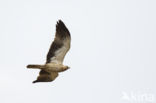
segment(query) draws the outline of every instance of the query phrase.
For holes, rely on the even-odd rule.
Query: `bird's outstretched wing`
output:
[[[33,81],[33,83],[42,82],[50,82],[54,80],[55,80],[55,79],[59,74],[57,72],[53,72],[49,73],[43,70],[41,70],[38,77],[37,76],[37,80]]]
[[[64,23],[60,20],[59,20],[56,25],[56,29],[55,38],[53,42],[50,47],[49,51],[47,55],[47,58],[46,63],[49,63],[54,62],[59,64],[63,64],[62,63],[66,54],[70,48],[70,44],[71,38],[69,30],[67,28]]]

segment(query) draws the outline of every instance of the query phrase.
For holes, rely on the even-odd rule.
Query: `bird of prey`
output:
[[[27,68],[38,69],[40,69],[39,76],[38,75],[37,80],[33,81],[33,83],[42,82],[50,82],[54,80],[55,80],[55,79],[59,74],[57,73],[62,72],[66,70],[70,68],[69,67],[64,65],[63,66],[63,61],[65,56],[68,51],[69,51],[70,47],[71,38],[70,33],[66,26],[65,25],[60,19],[59,21],[57,21],[56,27],[56,31],[54,40],[51,45],[49,51],[47,55],[46,62],[44,65],[39,65],[33,64],[27,65]]]

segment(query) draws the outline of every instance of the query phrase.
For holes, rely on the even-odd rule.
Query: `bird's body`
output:
[[[47,59],[45,64],[43,65],[39,65],[31,64],[33,65],[28,65],[27,68],[34,68],[41,69],[41,70],[37,79],[32,83],[41,82],[49,82],[55,80],[55,79],[58,75],[59,72],[62,72],[68,69],[69,69],[69,67],[64,65],[63,66],[63,61],[66,54],[69,50],[70,48],[70,44],[71,40],[70,33],[63,22],[60,19],[57,23],[56,27],[56,31],[55,38],[51,46],[47,55]]]

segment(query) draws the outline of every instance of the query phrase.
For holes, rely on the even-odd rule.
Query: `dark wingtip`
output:
[[[58,20],[56,26],[56,28],[57,30],[61,28],[66,28],[66,27],[63,21],[62,20]]]
[[[69,36],[70,36],[70,33],[66,26],[62,20],[58,20],[56,26],[56,32],[60,34],[64,34],[65,37],[65,34]]]
[[[62,20],[60,19],[56,22],[59,23],[63,23],[64,24]]]
[[[31,83],[34,83],[39,82],[36,80]]]

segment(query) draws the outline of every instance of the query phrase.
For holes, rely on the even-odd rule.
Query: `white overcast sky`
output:
[[[130,103],[139,102],[139,96],[152,94],[155,98],[152,102],[156,102],[156,34],[156,0],[0,0],[0,45],[1,49],[0,58],[0,103]],[[61,19],[66,25],[71,33],[72,40],[71,44],[71,48],[64,60],[64,64],[70,66],[71,69],[60,74],[56,80],[50,83],[44,83],[32,84],[32,81],[35,80],[38,75],[39,70],[27,70],[25,65],[34,63],[37,64],[41,64],[45,63],[47,53],[50,45],[54,37],[55,31],[55,24],[58,19]],[[123,100],[122,97],[123,93],[129,94],[130,100]],[[150,101],[148,98],[141,101],[146,103]],[[138,97],[137,99],[131,98],[134,96]]]

